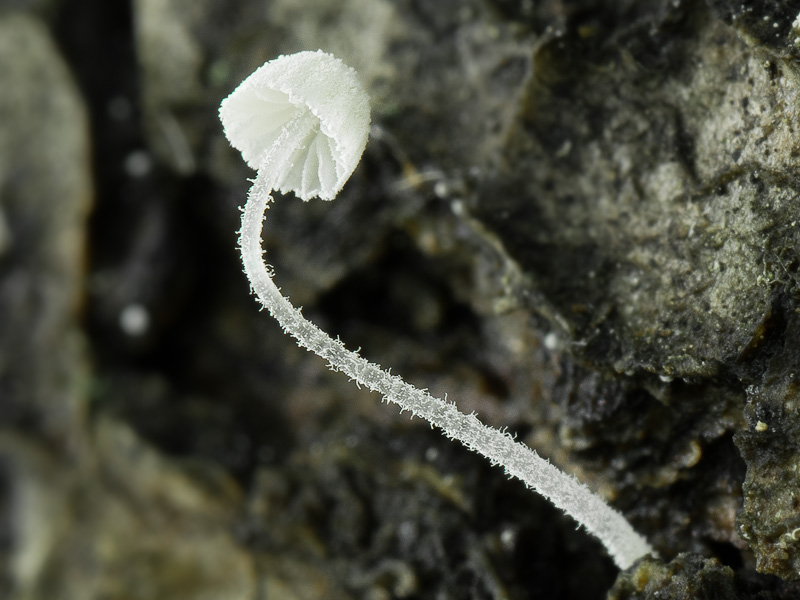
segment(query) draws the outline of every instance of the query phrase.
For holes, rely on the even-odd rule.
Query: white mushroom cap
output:
[[[279,57],[264,64],[243,81],[221,104],[219,112],[225,134],[232,146],[240,151],[250,167],[258,170],[272,188],[284,193],[293,192],[304,201],[317,196],[326,200],[333,199],[352,173],[359,161],[367,141],[370,119],[369,99],[354,70],[333,56],[321,51],[308,51]]]

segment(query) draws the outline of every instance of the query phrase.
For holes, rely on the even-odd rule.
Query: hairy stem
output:
[[[259,175],[251,189],[243,214],[239,242],[245,272],[257,297],[284,329],[296,339],[299,345],[327,359],[330,368],[343,372],[358,383],[382,394],[384,398],[441,429],[449,438],[457,440],[472,450],[485,456],[494,464],[502,465],[508,475],[516,477],[571,516],[602,542],[619,567],[625,569],[642,556],[654,552],[646,540],[636,533],[626,519],[573,477],[562,472],[525,445],[517,442],[508,434],[483,424],[474,414],[468,415],[459,411],[456,406],[404,382],[399,376],[391,375],[350,350],[306,319],[279,291],[263,261],[261,243],[262,224],[267,205],[272,200],[270,183]]]

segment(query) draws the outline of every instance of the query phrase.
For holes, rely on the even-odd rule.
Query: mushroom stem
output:
[[[369,362],[304,318],[276,286],[263,260],[261,243],[262,223],[273,189],[261,170],[252,187],[243,212],[239,243],[245,272],[258,299],[300,345],[328,360],[330,368],[343,372],[359,384],[382,394],[384,398],[441,429],[450,439],[456,439],[468,448],[485,456],[494,464],[502,465],[508,475],[518,478],[527,486],[545,497],[572,517],[600,540],[621,569],[626,569],[641,557],[653,553],[651,546],[631,526],[626,519],[573,477],[562,472],[525,445],[517,442],[508,434],[483,424],[475,415],[461,413],[454,404],[435,397],[382,370],[379,365]]]

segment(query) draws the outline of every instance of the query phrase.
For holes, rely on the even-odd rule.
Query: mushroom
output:
[[[238,149],[249,166],[256,170],[270,188],[285,193],[293,192],[305,202],[316,196],[328,201],[334,198],[357,166],[367,141],[370,121],[369,98],[357,78],[355,71],[330,54],[319,51],[285,55],[264,64],[243,81],[221,104],[219,112],[226,136],[234,148]]]
[[[333,199],[357,166],[366,144],[369,126],[369,100],[354,71],[329,54],[319,51],[282,56],[255,70],[220,106],[220,116],[227,138],[250,166],[258,171],[243,212],[239,243],[246,275],[259,300],[299,344],[327,360],[331,369],[341,371],[362,385],[441,429],[447,435],[505,468],[506,473],[517,478],[555,504],[599,538],[622,570],[653,551],[645,539],[635,532],[627,520],[574,478],[564,473],[506,432],[485,425],[473,414],[464,414],[453,404],[414,387],[352,351],[307,320],[279,291],[263,261],[261,243],[262,221],[273,191],[293,192],[304,201],[316,196],[328,200]]]

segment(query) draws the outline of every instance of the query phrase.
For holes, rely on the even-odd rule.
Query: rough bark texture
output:
[[[800,1],[542,0],[137,0],[132,2],[0,1],[0,529],[0,597],[13,599],[445,599],[610,598],[794,598],[800,593],[799,239]],[[362,165],[333,204],[279,198],[266,223],[264,241],[279,284],[318,324],[370,358],[518,436],[609,499],[656,545],[660,555],[618,575],[600,547],[544,502],[469,454],[366,394],[293,345],[250,297],[234,248],[239,214],[252,175],[222,137],[216,106],[248,72],[278,54],[322,48],[357,69],[373,100],[373,131]]]

